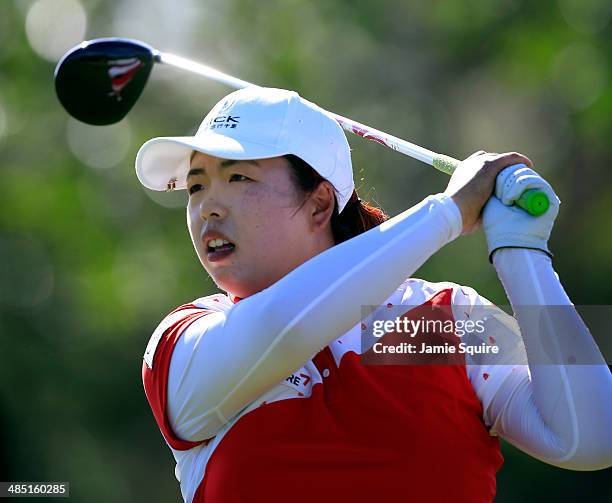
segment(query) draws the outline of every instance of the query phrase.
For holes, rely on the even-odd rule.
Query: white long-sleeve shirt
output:
[[[333,473],[363,474],[363,466],[369,466],[365,479],[398,470],[415,475],[386,485],[390,496],[409,488],[414,496],[420,490],[446,490],[445,484],[424,484],[430,471],[419,472],[436,464],[424,448],[419,449],[407,440],[391,446],[367,429],[378,414],[393,428],[416,428],[420,417],[431,444],[445,439],[447,459],[453,459],[451,444],[462,468],[455,472],[467,494],[455,493],[456,501],[490,501],[495,491],[494,475],[502,460],[496,457],[496,434],[539,459],[562,467],[586,470],[612,466],[612,440],[607,433],[612,423],[612,377],[602,358],[598,365],[529,365],[544,357],[537,352],[546,350],[540,331],[530,329],[528,315],[522,316],[520,306],[547,304],[571,306],[548,257],[539,251],[506,249],[495,252],[494,263],[519,322],[494,307],[472,289],[449,283],[431,283],[409,278],[429,256],[461,233],[461,215],[453,200],[443,194],[426,198],[423,202],[371,230],[312,258],[270,287],[235,304],[222,294],[197,300],[170,315],[159,326],[146,349],[143,373],[148,397],[165,438],[177,461],[177,474],[185,501],[200,501],[214,493],[225,501],[239,500],[239,491],[221,492],[241,472],[235,463],[249,452],[256,455],[248,485],[278,486],[279,495],[303,481],[306,491],[333,487],[345,496],[354,483],[327,479]],[[504,351],[497,357],[466,358],[463,366],[440,366],[391,368],[360,365],[358,356],[371,349],[362,347],[363,305],[420,307],[429,303],[448,305],[454,321],[486,314],[483,342],[497,341]],[[575,336],[600,356],[592,337],[575,314]],[[294,440],[284,436],[287,420],[300,426],[299,448],[287,450]],[[454,419],[467,438],[445,432],[445,424]],[[360,485],[353,496],[367,498],[376,489]],[[325,453],[329,446],[324,471],[315,453]],[[554,322],[544,336],[554,345]],[[314,451],[303,447],[304,438],[312,445],[324,439]],[[356,462],[346,449],[363,450]],[[429,401],[431,406],[415,414],[410,411]],[[304,491],[290,495],[293,500],[305,495]],[[390,451],[401,457],[387,460]],[[296,480],[287,474],[300,473]],[[480,471],[473,468],[483,461]]]

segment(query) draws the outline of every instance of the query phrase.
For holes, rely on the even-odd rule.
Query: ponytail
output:
[[[336,244],[340,243],[358,235],[377,226],[389,218],[382,209],[367,202],[362,201],[358,196],[355,190],[342,211],[338,215],[337,204],[334,210],[331,220],[332,233]]]
[[[336,202],[331,219],[331,228],[335,243],[339,244],[377,226],[389,218],[387,214],[380,208],[367,202],[362,201],[354,190],[348,202],[339,214],[337,202]],[[305,161],[294,155],[290,154],[283,156],[288,160],[298,187],[305,193],[310,193],[325,179]]]

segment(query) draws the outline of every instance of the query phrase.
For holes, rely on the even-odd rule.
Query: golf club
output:
[[[83,42],[66,53],[58,63],[54,75],[56,92],[61,103],[70,115],[83,122],[94,125],[108,125],[118,122],[126,116],[140,96],[146,84],[154,63],[162,63],[186,70],[237,89],[255,85],[205,65],[171,54],[162,52],[140,41],[123,38],[101,38]],[[428,164],[451,176],[460,161],[451,157],[437,153],[352,120],[332,113],[343,129],[383,145]],[[548,196],[540,190],[532,189],[524,192],[515,204],[536,217],[546,212],[549,206]]]

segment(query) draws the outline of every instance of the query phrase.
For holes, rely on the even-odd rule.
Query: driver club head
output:
[[[103,38],[83,42],[66,53],[58,63],[54,73],[55,87],[58,98],[68,113],[78,120],[93,125],[109,125],[120,121],[127,115],[141,94],[146,84],[154,63],[158,57],[158,51],[144,43],[134,40],[122,38]]]

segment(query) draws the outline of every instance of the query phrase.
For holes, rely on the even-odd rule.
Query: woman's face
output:
[[[305,261],[333,244],[330,233],[322,233],[314,203],[309,200],[300,208],[304,198],[295,187],[288,161],[282,157],[245,161],[226,160],[197,152],[193,157],[187,181],[188,198],[187,219],[191,238],[200,261],[220,289],[239,297],[246,297],[268,287]],[[210,246],[210,238],[227,239],[231,246],[222,246],[217,250]]]

